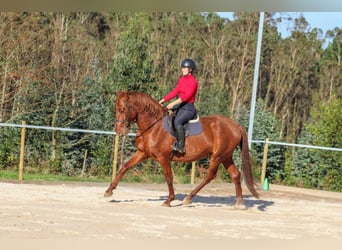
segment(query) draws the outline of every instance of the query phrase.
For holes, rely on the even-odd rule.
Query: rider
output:
[[[161,104],[170,100],[176,97],[178,98],[166,106],[170,110],[174,109],[178,109],[177,114],[175,118],[174,123],[176,135],[176,141],[171,147],[173,151],[177,151],[181,153],[185,153],[185,149],[184,145],[185,141],[185,132],[183,126],[186,123],[195,116],[196,112],[194,104],[197,91],[198,85],[197,81],[193,74],[196,69],[196,63],[191,59],[187,58],[182,61],[181,66],[182,75],[181,75],[175,88],[171,91],[163,98],[158,102]]]

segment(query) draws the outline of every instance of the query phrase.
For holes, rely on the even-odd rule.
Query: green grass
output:
[[[52,181],[88,182],[111,182],[111,176],[105,177],[100,177],[94,176],[90,177],[78,176],[69,176],[58,174],[29,173],[23,172],[23,181],[49,181],[54,182]],[[164,175],[160,173],[148,173],[133,171],[128,171],[124,177],[122,178],[121,182],[130,183],[165,183]],[[0,180],[19,180],[18,175],[19,177],[18,171],[8,170],[0,170]],[[190,176],[176,176],[174,178],[175,183],[190,183]]]
[[[29,173],[24,171],[23,176],[23,180],[30,181],[54,181],[87,182],[110,182],[112,177],[112,176],[101,177],[95,176],[76,176],[78,175],[72,176],[68,176],[60,174],[55,174],[33,173]],[[138,175],[136,171],[128,171],[121,181],[121,182],[132,183],[163,183],[165,182],[163,174],[156,174],[140,172],[139,171]],[[19,174],[17,170],[0,170],[0,180],[19,180]]]
[[[111,181],[111,177],[91,177],[89,178],[81,176],[68,176],[56,174],[50,174],[28,173],[24,173],[23,176],[23,180],[34,181],[67,181],[88,182],[109,182]],[[19,175],[17,171],[5,170],[0,170],[0,180],[17,180],[19,179]]]
[[[52,181],[89,182],[111,182],[112,175],[104,176],[85,176],[77,175],[67,176],[69,175],[56,174],[37,172],[30,172],[28,169],[26,172],[24,168],[23,179],[25,181]],[[128,171],[122,179],[121,182],[130,183],[165,183],[164,175],[161,171],[157,171],[153,172],[147,169],[141,170],[133,169]],[[187,184],[191,182],[190,171],[185,171],[183,167],[178,168],[173,168],[174,180],[174,184]],[[18,169],[9,169],[3,170],[3,168],[0,172],[0,180],[18,180],[19,172],[18,174]],[[221,169],[218,174],[217,178],[216,178],[211,182],[220,183],[225,183],[230,181],[225,170]],[[195,183],[199,183],[205,176],[195,176]]]

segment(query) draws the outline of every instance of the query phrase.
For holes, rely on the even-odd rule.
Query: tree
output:
[[[120,42],[117,55],[114,59],[112,76],[114,83],[128,90],[141,91],[151,93],[156,89],[154,83],[155,85],[153,62],[149,46],[151,29],[152,29],[150,22],[150,16],[146,13],[137,13],[129,18],[126,30],[122,32],[119,38]]]
[[[234,22],[231,23],[230,30],[232,37],[229,44],[230,52],[227,56],[233,61],[229,62],[230,66],[225,83],[226,92],[231,96],[230,109],[230,113],[234,115],[237,108],[241,105],[248,105],[250,100],[252,85],[253,68],[255,61],[255,56],[258,27],[258,13],[236,13]]]
[[[304,122],[308,119],[309,115],[308,111],[312,104],[312,96],[313,90],[317,89],[318,81],[316,73],[317,69],[318,61],[321,51],[321,42],[317,37],[318,35],[316,31],[307,31],[307,21],[303,18],[299,18],[295,20],[295,26],[292,32],[292,36],[283,40],[278,40],[273,44],[272,51],[272,58],[269,62],[268,71],[267,75],[269,80],[262,85],[264,89],[262,92],[265,103],[265,107],[272,107],[273,114],[278,116],[282,123],[280,133],[280,137],[284,137],[289,141],[294,142],[300,133]]]
[[[342,132],[341,128],[342,120],[342,112],[341,114],[342,106],[342,98],[337,98],[334,94],[330,99],[328,103],[321,102],[321,104],[317,107],[313,107],[311,114],[311,121],[308,127],[309,132],[314,136],[314,143],[317,145],[322,145],[330,147],[342,148]]]
[[[338,151],[334,151],[313,149],[305,149],[303,150],[297,150],[296,153],[293,170],[293,174],[302,182],[304,186],[312,188],[313,187],[321,189],[324,188],[329,190],[342,191],[342,153]],[[340,98],[332,97],[330,101],[326,104],[321,103],[319,107],[315,108],[311,111],[311,118],[302,137],[302,141],[308,144],[337,148],[342,148],[342,132],[339,125],[342,124],[342,116],[341,112],[342,106],[342,101]]]
[[[259,140],[263,141],[267,138],[271,141],[279,141],[279,122],[277,119],[270,111],[264,110],[264,105],[263,100],[259,99],[256,105],[253,130],[253,140]],[[285,148],[281,146],[274,145],[270,145],[269,148],[267,162],[267,172],[266,174],[270,181],[274,183],[280,183],[285,177]],[[259,143],[255,143],[252,147],[252,151],[256,159],[256,163],[261,166],[263,159],[264,144]],[[241,121],[241,122],[246,128],[249,120],[249,111],[246,111]]]
[[[327,32],[327,37],[332,38],[332,41],[324,51],[320,59],[319,64],[319,87],[317,92],[317,96],[318,100],[324,100],[326,103],[334,94],[341,99],[342,95],[342,29],[338,28],[334,28],[336,29]]]

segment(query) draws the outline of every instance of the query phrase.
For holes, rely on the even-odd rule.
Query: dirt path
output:
[[[260,201],[254,198],[244,189],[246,210],[235,210],[233,206],[235,201],[233,185],[229,184],[211,184],[205,187],[193,201],[191,205],[182,205],[181,201],[194,185],[175,185],[176,199],[172,204],[171,209],[161,206],[167,195],[167,186],[162,184],[128,184],[122,183],[114,192],[113,198],[102,198],[108,184],[90,183],[29,183],[21,184],[0,182],[0,239],[202,239],[300,239],[323,238],[342,239],[342,194],[338,193],[301,189],[270,185],[270,191],[259,191],[262,195]]]

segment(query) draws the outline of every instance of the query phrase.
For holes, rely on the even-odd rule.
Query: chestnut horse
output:
[[[210,155],[210,163],[207,174],[201,183],[184,198],[183,204],[188,204],[192,202],[192,198],[207,184],[217,175],[218,168],[221,163],[228,172],[235,186],[236,194],[236,208],[244,208],[241,183],[240,172],[234,164],[232,157],[234,151],[239,145],[241,149],[242,167],[243,176],[247,187],[252,194],[258,198],[258,194],[256,190],[252,175],[249,151],[246,131],[243,127],[227,117],[220,115],[214,115],[202,116],[200,120],[203,129],[202,133],[198,135],[188,136],[185,141],[186,153],[181,153],[171,151],[171,146],[175,139],[172,135],[169,134],[163,126],[162,119],[167,114],[167,109],[145,93],[133,92],[117,92],[116,107],[116,118],[115,131],[119,134],[127,134],[131,123],[136,122],[138,127],[138,131],[136,135],[136,144],[137,150],[134,154],[120,169],[116,177],[111,183],[103,196],[108,197],[112,195],[114,190],[126,172],[137,164],[149,158],[159,162],[163,170],[169,193],[167,200],[162,205],[169,206],[175,198],[173,183],[173,176],[171,168],[171,161],[184,162],[190,162],[203,159]]]

